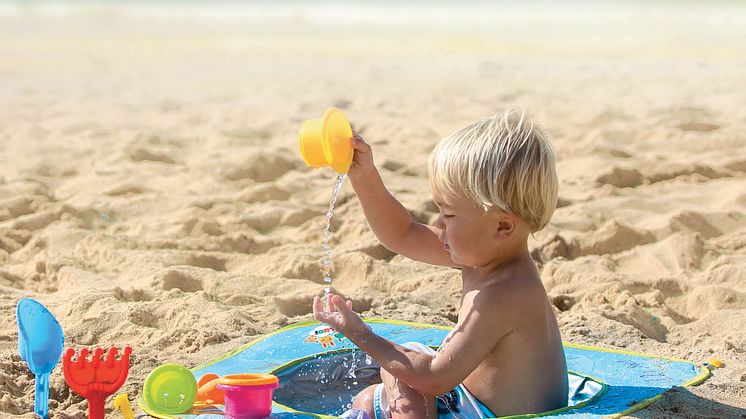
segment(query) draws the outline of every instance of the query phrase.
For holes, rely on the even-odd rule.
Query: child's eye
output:
[[[451,218],[455,216],[451,214],[450,214],[444,214],[443,217],[446,218]]]

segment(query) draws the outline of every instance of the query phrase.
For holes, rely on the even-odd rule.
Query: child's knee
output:
[[[353,401],[352,408],[359,409],[365,411],[370,414],[372,414],[374,405],[374,397],[375,389],[377,385],[371,385],[359,392],[355,397]]]
[[[387,371],[381,367],[380,372],[381,380],[386,387],[390,387],[395,381],[396,380],[394,376]]]

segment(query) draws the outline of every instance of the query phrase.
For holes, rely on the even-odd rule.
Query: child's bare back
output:
[[[487,279],[470,279],[468,269],[463,272],[463,293],[462,304],[454,331],[458,331],[473,317],[478,315],[493,319],[500,324],[491,330],[489,326],[475,330],[479,333],[469,339],[483,339],[498,329],[500,334],[507,331],[463,383],[476,398],[489,407],[495,415],[502,416],[527,412],[542,412],[564,406],[567,402],[567,373],[558,326],[542,285],[532,266],[518,267],[514,273],[510,267]],[[443,353],[448,354],[448,342],[444,342]]]

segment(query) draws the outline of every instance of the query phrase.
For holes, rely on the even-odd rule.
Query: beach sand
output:
[[[287,324],[311,318],[311,299],[325,287],[320,266],[322,230],[335,175],[331,170],[306,168],[297,150],[297,130],[305,119],[319,117],[328,106],[340,107],[374,149],[376,163],[387,186],[419,222],[435,219],[436,211],[427,186],[426,158],[439,139],[464,125],[513,105],[528,108],[553,136],[558,152],[560,204],[548,228],[529,243],[566,341],[677,357],[701,363],[714,356],[727,364],[699,387],[673,389],[647,409],[633,414],[637,418],[744,417],[746,406],[746,147],[745,8],[726,2],[719,6],[670,4],[589,10],[583,7],[477,12],[484,2],[454,11],[458,25],[450,23],[447,5],[420,13],[416,5],[394,14],[364,10],[333,17],[319,11],[259,9],[208,14],[97,4],[68,9],[5,5],[0,15],[0,415],[32,418],[34,379],[17,353],[16,302],[25,295],[41,301],[57,316],[65,332],[67,346],[132,345],[132,369],[123,389],[134,401],[148,372],[163,362],[197,366]],[[344,186],[333,217],[333,290],[351,299],[362,315],[452,325],[460,299],[459,271],[411,262],[384,249],[371,233],[349,183]],[[86,418],[87,403],[66,388],[59,365],[52,374],[50,410],[58,417]]]

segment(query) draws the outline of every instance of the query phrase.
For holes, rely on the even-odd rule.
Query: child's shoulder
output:
[[[474,302],[480,299],[491,312],[503,315],[515,314],[519,316],[527,311],[537,308],[543,309],[547,296],[545,289],[539,277],[531,275],[525,276],[513,276],[493,282],[481,289]]]

